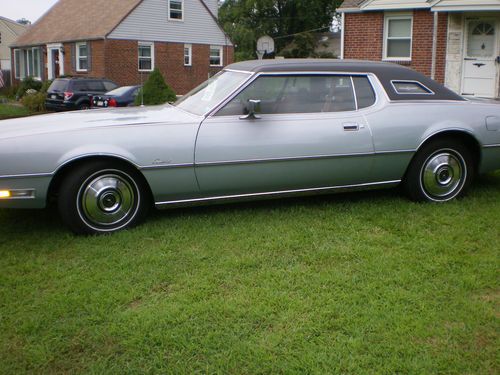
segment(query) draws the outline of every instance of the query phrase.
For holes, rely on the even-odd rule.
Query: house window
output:
[[[183,0],[169,0],[169,19],[171,20],[175,20],[182,21],[183,19]]]
[[[221,46],[211,46],[210,49],[210,65],[213,66],[222,66],[223,57],[222,48]]]
[[[386,15],[384,27],[384,59],[390,60],[411,61],[412,36],[412,15]]]
[[[184,65],[187,66],[191,66],[192,64],[192,45],[190,44],[185,44],[184,47]]]
[[[76,43],[76,70],[82,72],[86,72],[88,69],[88,47],[86,42],[82,42],[84,43]]]
[[[140,42],[138,48],[138,63],[139,71],[152,71],[154,68],[154,44],[152,43]]]
[[[41,79],[41,71],[42,67],[41,56],[41,52],[40,48],[36,47],[37,48],[22,49],[18,49],[14,50],[14,73],[16,79],[23,79],[27,77],[32,77],[37,79]]]
[[[21,77],[21,52],[19,49],[15,49],[17,50],[14,50],[14,59],[15,73],[15,77],[16,79],[20,79]]]

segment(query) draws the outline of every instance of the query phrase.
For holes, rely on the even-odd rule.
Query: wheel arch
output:
[[[138,166],[126,159],[113,155],[87,155],[82,157],[73,159],[63,164],[55,171],[48,188],[47,197],[47,204],[50,204],[54,202],[54,198],[57,197],[59,189],[66,176],[74,169],[83,164],[101,161],[106,161],[133,170],[138,178],[139,178],[146,189],[145,194],[148,194],[151,199],[153,198],[153,194],[150,185]]]
[[[454,140],[462,142],[470,151],[474,159],[474,169],[478,172],[481,161],[481,145],[479,141],[475,138],[473,134],[467,131],[463,130],[455,129],[445,130],[432,134],[423,140],[418,147],[412,159],[405,172],[405,178],[411,164],[420,150],[428,144],[434,141],[439,139],[443,139]]]

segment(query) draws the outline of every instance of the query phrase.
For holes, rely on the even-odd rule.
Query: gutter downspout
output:
[[[343,11],[341,14],[341,50],[340,59],[344,59],[344,47],[345,29],[345,14]]]
[[[432,51],[431,75],[431,79],[435,79],[436,71],[437,48],[437,36],[438,28],[439,14],[438,12],[434,12],[433,32]]]

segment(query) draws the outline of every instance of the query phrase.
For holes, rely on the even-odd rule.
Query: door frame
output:
[[[54,62],[52,58],[52,54],[54,50],[57,50],[59,54],[59,75],[63,77],[65,73],[64,70],[64,48],[63,44],[59,43],[55,43],[53,44],[47,44],[46,49],[47,47],[47,61],[48,79],[50,80],[56,78],[54,75],[54,71],[53,66],[54,66]]]
[[[495,25],[495,35],[496,39],[495,44],[494,58],[500,55],[500,19],[497,13],[491,14],[487,14],[483,13],[479,14],[469,13],[463,14],[463,34],[462,59],[460,87],[460,92],[464,92],[465,74],[465,59],[467,56],[467,50],[469,35],[469,21],[476,20],[485,20],[492,21]],[[496,97],[500,97],[500,63],[495,63],[496,68],[495,85],[494,92]]]

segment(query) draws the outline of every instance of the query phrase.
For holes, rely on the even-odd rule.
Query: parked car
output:
[[[119,86],[112,81],[106,79],[73,77],[71,78],[58,78],[53,81],[48,90],[45,104],[47,109],[55,111],[78,110],[82,110],[89,109],[91,104],[91,97],[95,95],[102,94],[114,89]]]
[[[135,86],[125,86],[117,88],[108,92],[103,95],[99,95],[93,96],[92,101],[92,107],[97,108],[122,107],[133,106],[137,96],[138,96],[141,86],[137,85]]]
[[[172,105],[126,108],[120,111],[107,110],[60,114],[2,121],[0,137],[0,208],[44,208],[52,198],[57,202],[62,219],[77,233],[107,233],[130,227],[143,219],[150,207],[163,208],[238,200],[396,186],[402,184],[410,198],[418,201],[445,202],[464,194],[476,174],[500,169],[500,107],[498,103],[476,102],[465,99],[423,75],[396,64],[335,60],[265,60],[238,63],[231,65]]]

